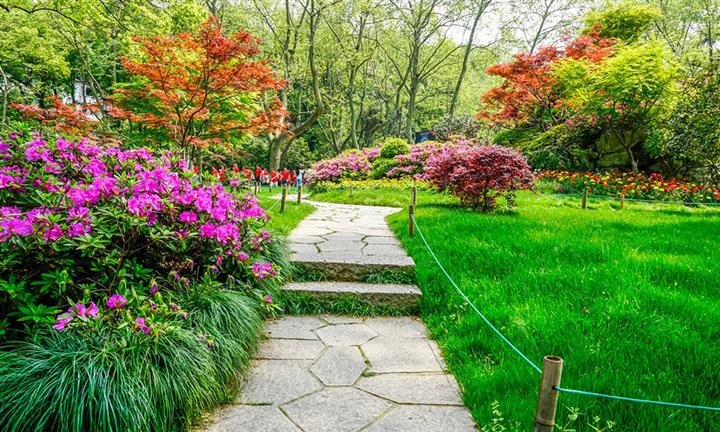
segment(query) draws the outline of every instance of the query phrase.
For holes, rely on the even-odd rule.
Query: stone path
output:
[[[207,431],[272,432],[467,432],[476,430],[471,416],[462,404],[456,381],[447,371],[438,347],[428,338],[425,326],[415,317],[360,318],[341,316],[299,316],[282,318],[269,322],[266,328],[267,339],[262,342],[237,402],[217,412]],[[311,202],[318,210],[300,223],[290,237],[294,263],[306,269],[323,271],[331,281],[287,284],[287,291],[300,291],[326,298],[354,295],[373,303],[397,306],[415,305],[422,294],[415,285],[371,284],[359,282],[369,274],[379,271],[405,271],[414,273],[414,263],[391,232],[383,218],[400,209]]]
[[[220,411],[207,431],[288,432],[352,432],[361,431],[384,432],[463,432],[476,430],[468,411],[462,405],[455,378],[447,372],[438,348],[427,336],[424,325],[416,318],[357,318],[338,316],[301,316],[282,318],[269,323],[266,331],[269,339],[262,343],[237,403]]]
[[[322,271],[331,280],[362,280],[367,274],[383,271],[414,272],[414,263],[395,237],[385,221],[386,216],[399,210],[396,208],[337,204],[317,202],[310,203],[318,209],[299,224],[289,237],[291,244],[293,262],[303,268]]]

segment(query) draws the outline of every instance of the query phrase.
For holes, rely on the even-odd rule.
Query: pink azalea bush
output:
[[[410,146],[409,153],[395,156],[396,166],[387,172],[387,177],[392,178],[396,178],[410,176],[417,180],[426,180],[425,167],[429,158],[443,151],[443,149],[450,148],[469,146],[473,145],[472,141],[462,140],[460,141],[451,141],[445,142],[427,141]]]
[[[440,191],[447,191],[453,195],[459,197],[462,204],[476,210],[487,212],[497,207],[497,198],[501,197],[505,199],[508,206],[514,206],[515,191],[522,189],[529,189],[533,187],[533,175],[527,161],[523,156],[511,149],[499,146],[466,146],[447,147],[429,157],[426,165],[425,174],[430,182]]]
[[[372,168],[371,162],[380,156],[380,147],[374,147],[361,150],[349,150],[342,153],[335,158],[323,160],[318,162],[313,166],[308,174],[308,180],[311,184],[324,181],[338,181],[342,179],[360,179],[365,178]]]
[[[162,289],[170,289],[170,283],[163,282],[169,274],[184,287],[204,276],[224,282],[229,276],[255,285],[277,273],[265,256],[266,245],[271,242],[269,234],[261,229],[268,216],[251,196],[238,198],[221,184],[206,181],[191,170],[185,161],[170,152],[156,153],[143,148],[128,150],[83,140],[75,142],[61,138],[48,142],[36,134],[24,140],[16,135],[0,142],[0,278],[10,295],[0,297],[0,316],[11,318],[0,325],[9,326],[30,322],[52,324],[64,328],[70,318],[94,316],[98,307],[79,307],[91,300],[115,310],[124,306],[120,297],[132,291],[145,295],[158,291],[158,280]],[[68,311],[61,313],[59,308],[68,298],[77,299]]]

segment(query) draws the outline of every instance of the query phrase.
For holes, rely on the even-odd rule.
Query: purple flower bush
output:
[[[186,287],[203,278],[224,281],[229,276],[255,285],[277,274],[266,258],[265,247],[272,239],[262,228],[268,216],[251,196],[238,197],[219,183],[207,181],[193,172],[184,160],[170,152],[156,153],[143,148],[128,150],[83,139],[76,142],[61,137],[54,141],[43,140],[38,133],[26,139],[16,135],[0,142],[0,281],[8,295],[0,295],[0,314],[10,319],[0,323],[2,327],[31,329],[33,324],[53,324],[60,331],[79,317],[86,318],[91,309],[83,305],[93,300],[92,319],[98,314],[97,303],[116,311],[125,308],[127,292],[145,296],[163,289],[172,289],[169,274]],[[68,311],[61,313],[59,307],[69,299],[77,299]]]

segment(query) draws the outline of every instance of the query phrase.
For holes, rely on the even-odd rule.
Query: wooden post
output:
[[[411,200],[411,204],[414,208],[416,205],[416,199],[417,191],[417,187],[414,185],[412,189]]]
[[[302,202],[302,184],[298,185],[297,196],[297,203],[299,206]]]
[[[287,195],[288,191],[287,187],[283,187],[282,190],[282,194],[280,206],[280,213],[283,213],[285,210]]]
[[[624,209],[625,201],[625,194],[623,193],[621,194],[620,203],[620,208],[621,210]]]
[[[562,358],[555,356],[545,356],[543,360],[543,365],[536,410],[534,428],[534,432],[552,432],[554,429],[559,392],[553,389],[560,384],[563,364]]]
[[[259,191],[259,181],[255,181],[257,182],[254,182],[254,195],[257,196]]]
[[[414,230],[415,232],[414,225],[413,217],[414,215],[414,207],[415,206],[411,205],[408,208],[408,212],[409,216],[408,223],[409,234],[410,238],[414,238]]]
[[[585,188],[585,190],[583,194],[582,201],[581,205],[582,209],[586,209],[587,204],[588,192],[589,192],[588,188]]]

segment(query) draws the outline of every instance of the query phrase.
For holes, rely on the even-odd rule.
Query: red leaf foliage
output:
[[[460,198],[463,205],[486,212],[496,208],[498,197],[504,197],[510,207],[514,205],[514,192],[520,189],[529,189],[533,187],[533,175],[526,159],[519,153],[506,147],[496,146],[462,146],[464,147],[446,148],[429,159],[425,169],[425,176],[439,191],[447,191]]]
[[[487,109],[478,114],[478,118],[484,118],[502,125],[523,123],[530,121],[534,118],[548,116],[552,117],[554,108],[559,104],[558,98],[554,91],[555,81],[551,75],[552,65],[565,58],[582,59],[592,62],[602,61],[611,54],[615,39],[601,38],[598,24],[593,30],[572,40],[563,48],[552,46],[540,48],[534,53],[520,53],[513,56],[514,60],[504,64],[496,64],[487,68],[487,73],[503,78],[503,82],[485,93],[481,98]]]
[[[15,103],[10,106],[19,111],[24,119],[36,120],[54,130],[66,133],[84,135],[93,129],[94,123],[86,114],[83,110],[78,110],[75,105],[67,105],[59,98],[53,95],[46,99],[46,104],[50,108],[44,108],[34,105],[28,105]],[[90,105],[82,107],[91,111],[95,111],[97,107]]]
[[[275,132],[283,129],[282,119],[286,114],[281,103],[272,93],[287,86],[285,80],[278,78],[268,64],[269,60],[260,58],[259,40],[243,30],[228,36],[216,17],[211,17],[197,32],[134,38],[139,44],[144,59],[137,61],[126,57],[121,59],[123,66],[132,74],[142,78],[142,84],[133,88],[117,90],[111,99],[113,105],[108,114],[114,117],[143,123],[152,128],[165,130],[171,140],[182,147],[201,147],[211,143],[219,143],[232,134]]]

